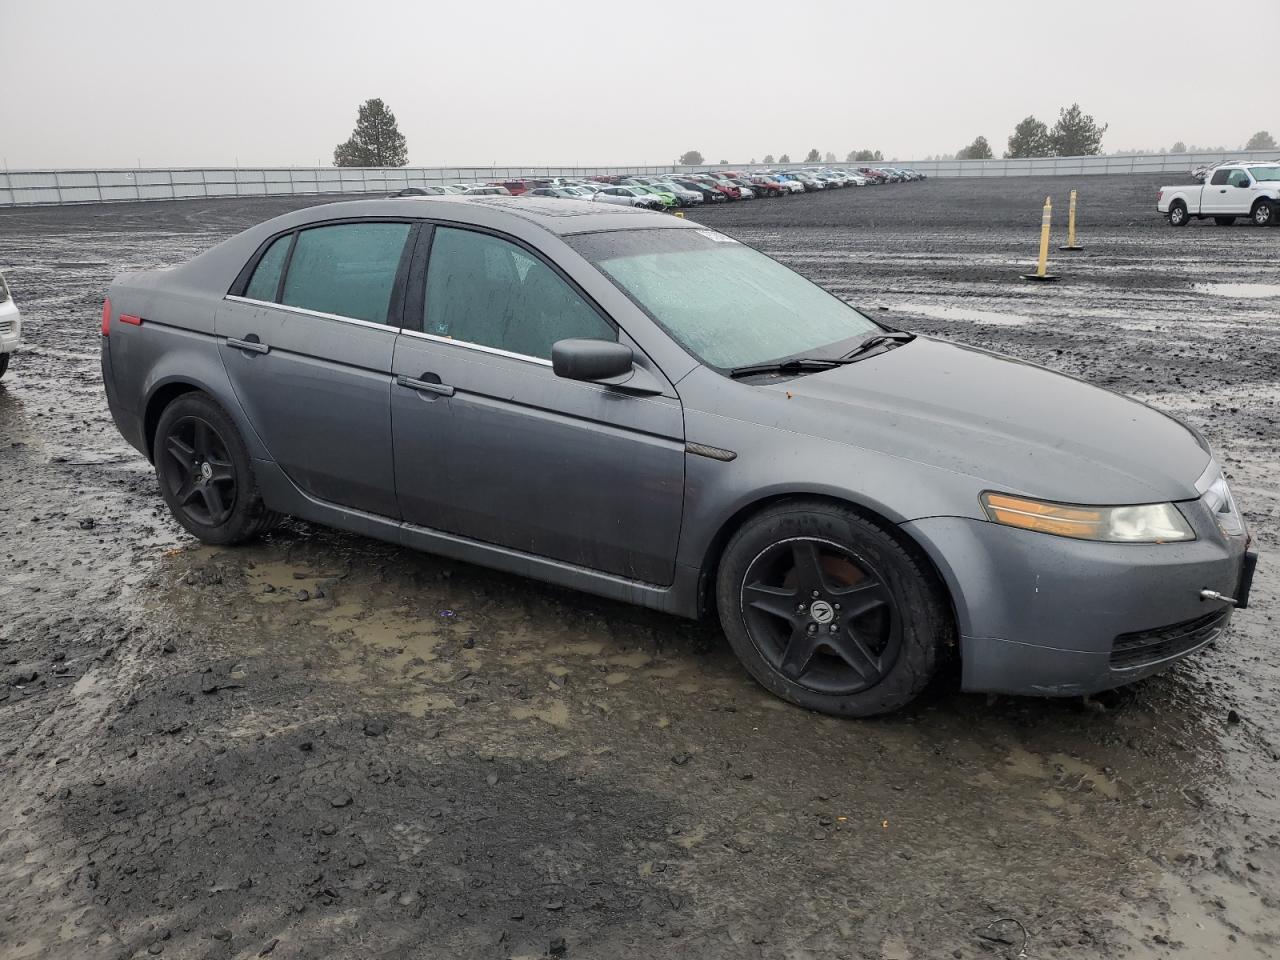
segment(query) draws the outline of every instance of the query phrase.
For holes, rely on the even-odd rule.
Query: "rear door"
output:
[[[260,259],[219,307],[216,328],[224,363],[240,403],[273,459],[303,491],[321,500],[390,517],[397,517],[390,416],[391,368],[412,244],[417,228],[412,222],[351,220],[306,227],[274,239],[260,251]]]
[[[1230,211],[1232,195],[1237,190],[1228,183],[1231,170],[1220,168],[1213,171],[1208,182],[1201,188],[1201,213],[1221,215]]]
[[[392,400],[396,482],[403,519],[413,524],[648,583],[671,584],[683,506],[684,450],[682,407],[669,383],[664,395],[638,396],[606,386],[557,378],[550,364],[552,343],[570,337],[618,340],[621,332],[559,271],[526,245],[493,233],[451,226],[435,227],[424,287],[408,301],[404,331],[396,346]],[[661,379],[663,374],[641,357],[648,369]]]

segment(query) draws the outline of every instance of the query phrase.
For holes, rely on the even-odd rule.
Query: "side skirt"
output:
[[[664,586],[634,581],[567,563],[336,505],[313,497],[298,488],[274,462],[255,459],[252,466],[264,499],[272,509],[313,522],[399,544],[422,551],[689,618],[698,617],[698,571],[677,565],[674,585]]]

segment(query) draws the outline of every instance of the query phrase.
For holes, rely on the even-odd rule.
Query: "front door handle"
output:
[[[454,395],[455,391],[453,386],[442,384],[437,379],[433,382],[424,378],[437,376],[425,372],[422,379],[413,378],[402,375],[397,375],[395,381],[398,386],[419,391],[450,397]]]
[[[228,337],[226,341],[228,346],[245,351],[262,354],[268,353],[270,349],[269,345],[261,342],[255,334],[251,334],[245,339]]]

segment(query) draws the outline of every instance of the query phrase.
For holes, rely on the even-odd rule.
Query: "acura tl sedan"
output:
[[[421,197],[344,202],[293,212],[254,227],[178,267],[125,275],[113,282],[102,315],[102,363],[107,399],[118,429],[155,465],[160,492],[178,523],[207,544],[238,544],[266,532],[285,514],[691,618],[715,614],[747,672],[775,695],[813,710],[861,717],[908,704],[949,658],[959,657],[964,688],[1021,694],[1078,695],[1135,681],[1212,642],[1247,599],[1256,554],[1225,479],[1204,438],[1178,421],[1136,402],[1040,367],[886,327],[745,244],[692,222],[624,207],[551,198]]]

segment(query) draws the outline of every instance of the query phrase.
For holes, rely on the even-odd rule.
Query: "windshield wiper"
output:
[[[853,361],[843,358],[791,358],[787,360],[767,362],[731,368],[728,374],[732,379],[763,373],[799,373],[807,371],[827,370]]]
[[[868,337],[857,344],[849,353],[845,354],[842,360],[850,360],[864,354],[870,350],[888,343],[904,343],[914,339],[915,335],[905,331],[885,331]]]
[[[736,378],[765,373],[799,374],[804,372],[825,370],[855,362],[870,350],[888,343],[901,343],[914,339],[915,335],[904,331],[886,331],[868,337],[859,343],[851,352],[839,358],[802,357],[742,366],[730,369],[728,375],[732,378]]]

